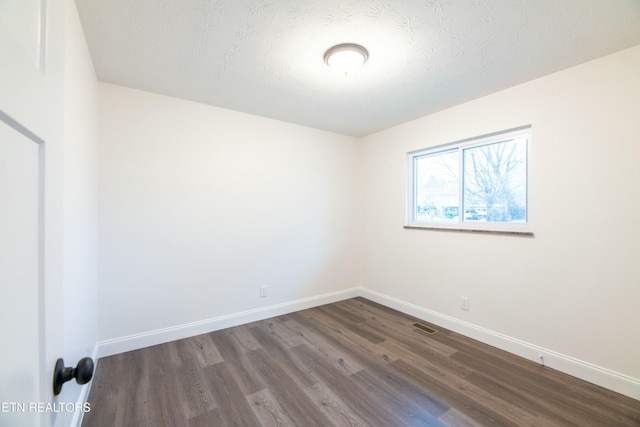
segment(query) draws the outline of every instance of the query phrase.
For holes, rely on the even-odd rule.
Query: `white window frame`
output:
[[[406,221],[405,228],[420,228],[442,230],[464,231],[522,235],[532,235],[531,208],[531,125],[507,130],[413,151],[407,152],[407,172]],[[513,222],[507,223],[491,222],[465,221],[463,205],[464,190],[463,165],[463,150],[469,148],[515,139],[523,136],[527,137],[526,156],[526,220],[522,222]],[[459,151],[459,175],[458,204],[459,210],[458,221],[452,222],[446,222],[419,220],[415,217],[416,207],[416,160],[426,155],[440,154],[452,151]]]

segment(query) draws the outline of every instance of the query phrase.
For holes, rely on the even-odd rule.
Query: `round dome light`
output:
[[[369,55],[367,50],[361,45],[350,43],[344,43],[332,47],[327,50],[324,55],[324,60],[327,65],[336,72],[346,77],[358,71],[367,60]]]

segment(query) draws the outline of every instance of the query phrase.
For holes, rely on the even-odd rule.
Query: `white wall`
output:
[[[108,84],[99,84],[100,131],[99,166],[99,339],[103,341],[139,334],[352,288],[359,285],[358,200],[357,139]],[[259,298],[259,285],[268,285],[268,298]]]
[[[613,379],[612,383],[582,376],[635,397],[640,396],[640,343],[634,329],[640,324],[637,249],[640,230],[635,214],[640,210],[640,151],[636,134],[640,97],[640,50],[639,46],[375,134],[361,140],[103,83],[98,85],[100,126],[99,161],[99,234],[98,339],[103,342],[159,331],[362,286],[364,295],[428,313],[454,327],[530,349],[545,352],[552,365],[564,370],[561,359]],[[531,209],[535,238],[404,230],[406,152],[528,124],[533,132]],[[459,309],[461,295],[471,297],[471,311]],[[269,297],[259,298],[258,286],[267,284]]]
[[[640,114],[640,46],[629,49],[369,136],[364,139],[363,189],[364,193],[363,285],[368,289],[438,314],[442,319],[451,318],[573,358],[640,380],[640,343],[637,330],[640,323],[640,272],[638,244],[640,240],[640,148],[638,130]],[[531,209],[535,238],[525,238],[402,229],[405,216],[406,152],[528,124],[532,124]],[[471,311],[460,311],[460,296],[470,296]]]
[[[97,82],[78,16],[74,0],[66,0],[64,103],[64,177],[63,181],[64,237],[63,263],[64,285],[64,352],[63,357],[67,366],[73,366],[83,357],[92,356],[97,340],[97,128]],[[64,387],[64,400],[70,402],[76,402],[82,389],[72,381]]]

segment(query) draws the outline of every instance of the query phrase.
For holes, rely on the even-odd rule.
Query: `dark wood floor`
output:
[[[412,325],[419,320],[361,298],[356,298],[258,322],[100,359],[89,396],[91,411],[84,415],[83,426],[380,426],[384,427],[438,425],[471,426],[640,426],[640,402],[561,373],[428,323],[439,332],[431,335]]]

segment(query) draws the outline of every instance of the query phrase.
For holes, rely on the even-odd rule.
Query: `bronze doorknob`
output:
[[[75,368],[65,367],[63,359],[59,358],[56,363],[54,371],[53,388],[54,395],[59,395],[63,384],[75,377],[77,383],[82,385],[88,383],[92,378],[94,367],[94,363],[92,359],[86,356],[79,361]]]

